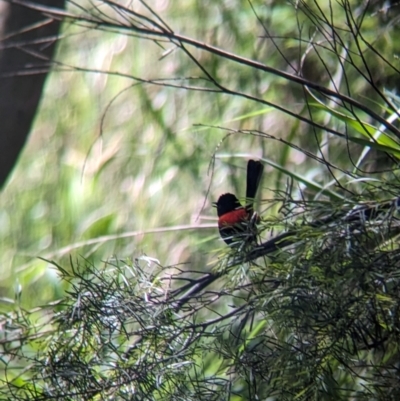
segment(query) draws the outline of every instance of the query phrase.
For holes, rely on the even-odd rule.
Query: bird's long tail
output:
[[[263,172],[264,167],[262,163],[258,161],[253,160],[249,160],[247,167],[247,174],[246,197],[246,208],[249,213],[253,213],[253,207],[254,199],[256,195],[261,179]]]

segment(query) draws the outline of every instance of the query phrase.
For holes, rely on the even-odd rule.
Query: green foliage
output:
[[[301,399],[394,399],[398,398],[398,334],[400,329],[397,314],[400,304],[399,291],[399,250],[391,239],[397,218],[398,201],[354,210],[319,222],[310,236],[309,227],[299,227],[290,248],[283,248],[257,259],[257,263],[243,261],[244,254],[219,261],[212,274],[176,267],[163,267],[154,259],[143,257],[134,261],[110,260],[99,268],[87,261],[72,262],[68,269],[56,264],[62,279],[71,284],[67,295],[53,312],[48,308],[9,313],[3,323],[10,334],[3,355],[12,357],[7,364],[7,383],[2,388],[5,395],[12,393],[15,399],[130,399],[260,399],[268,397],[284,400]],[[18,365],[28,363],[31,368],[21,376],[13,375]],[[35,319],[45,313],[47,319]]]
[[[394,91],[398,77],[397,60],[398,48],[395,6],[380,9],[370,1],[359,5],[349,1],[247,2],[218,0],[211,2],[134,2],[128,6],[108,1],[69,4],[58,53],[31,139],[0,201],[0,261],[3,270],[2,361],[6,367],[1,394],[14,399],[130,399],[239,400],[252,399],[297,400],[398,399],[398,210],[399,103]],[[259,247],[242,251],[225,249],[215,256],[218,243],[214,212],[209,203],[228,190],[243,197],[245,159],[257,157],[267,166],[259,201],[261,216]],[[54,9],[47,12],[60,17]]]

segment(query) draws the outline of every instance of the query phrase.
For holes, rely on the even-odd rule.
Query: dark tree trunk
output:
[[[45,80],[50,68],[60,25],[60,21],[54,20],[40,12],[23,6],[10,3],[6,1],[0,0],[0,188],[4,185],[14,166],[29,134],[40,99]],[[66,0],[41,0],[36,3],[46,6],[64,8]]]

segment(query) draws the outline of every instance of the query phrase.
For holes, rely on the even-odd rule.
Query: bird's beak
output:
[[[217,207],[217,202],[212,202],[212,206],[215,207]]]

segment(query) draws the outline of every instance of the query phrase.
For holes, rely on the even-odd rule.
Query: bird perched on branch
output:
[[[261,162],[253,160],[249,160],[247,166],[246,197],[246,203],[244,207],[234,194],[228,193],[221,195],[215,205],[217,209],[219,231],[222,238],[229,246],[239,246],[244,243],[256,242],[256,234],[255,225],[259,220],[259,216],[254,211],[253,207],[254,201],[262,176],[264,167]]]

